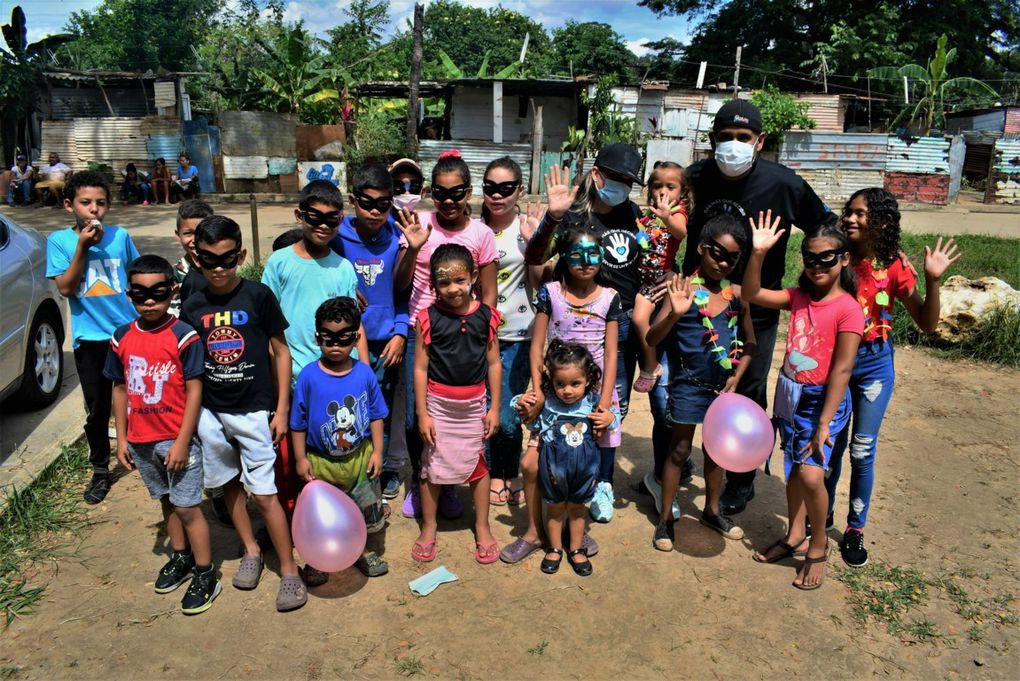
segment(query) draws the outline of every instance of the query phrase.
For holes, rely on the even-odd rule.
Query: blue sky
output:
[[[636,54],[643,54],[641,43],[671,36],[684,41],[690,34],[693,28],[688,20],[676,17],[657,17],[648,9],[637,6],[637,0],[465,0],[465,4],[483,7],[500,5],[531,17],[550,29],[561,26],[568,20],[605,22],[611,24]],[[71,13],[83,9],[91,9],[99,4],[99,0],[0,0],[0,23],[8,23],[12,7],[20,3],[26,13],[30,41],[60,31]],[[349,5],[349,0],[288,0],[286,7],[286,18],[291,20],[304,19],[307,26],[320,33],[343,21],[343,8]],[[391,30],[404,26],[413,9],[413,0],[390,0]]]

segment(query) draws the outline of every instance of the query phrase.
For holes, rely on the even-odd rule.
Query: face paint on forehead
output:
[[[468,268],[463,263],[457,262],[447,267],[437,267],[436,272],[437,278],[444,278],[448,279],[461,274],[465,274],[469,272]]]

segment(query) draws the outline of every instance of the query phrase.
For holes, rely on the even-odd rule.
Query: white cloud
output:
[[[296,22],[303,18],[304,12],[304,8],[299,1],[293,0],[286,5],[283,14],[283,21],[288,23],[291,22]]]
[[[624,41],[624,45],[634,54],[639,57],[643,57],[651,51],[644,44],[650,41],[648,38],[642,37],[635,40],[628,40]]]

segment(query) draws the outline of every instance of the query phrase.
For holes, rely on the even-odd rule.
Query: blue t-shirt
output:
[[[292,357],[292,375],[297,376],[304,367],[320,358],[320,350],[315,340],[315,311],[324,301],[341,295],[356,299],[357,279],[353,266],[345,259],[331,252],[327,256],[317,259],[304,258],[295,253],[293,245],[273,253],[267,261],[261,282],[272,290],[290,324],[285,333]]]
[[[374,239],[366,243],[357,232],[354,225],[354,217],[348,216],[343,222],[329,246],[332,250],[352,263],[356,272],[358,282],[357,287],[367,301],[367,308],[363,311],[362,321],[368,341],[387,341],[395,335],[408,336],[408,292],[396,292],[395,287],[395,276],[399,251],[406,246],[393,218],[389,216]]]
[[[310,362],[301,372],[294,389],[289,428],[295,431],[305,431],[307,449],[324,455],[341,456],[371,437],[370,421],[387,418],[388,411],[374,372],[365,364],[355,361],[350,371],[342,375],[331,374],[322,369],[318,361]]]
[[[140,255],[126,229],[112,225],[104,225],[104,235],[99,243],[89,248],[86,255],[86,265],[79,285],[73,296],[69,297],[72,325],[72,344],[76,349],[82,341],[109,341],[118,327],[135,319],[137,315],[125,292],[127,287],[127,265]],[[75,228],[67,228],[50,234],[47,240],[47,259],[46,276],[53,279],[67,270],[74,256],[80,234]]]
[[[196,165],[190,164],[186,172],[182,166],[178,165],[177,170],[177,174],[179,178],[185,180],[195,178],[198,174],[198,169]]]

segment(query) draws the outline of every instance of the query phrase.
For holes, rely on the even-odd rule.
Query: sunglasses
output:
[[[366,211],[377,211],[381,213],[385,213],[389,211],[393,204],[392,196],[373,198],[361,193],[355,193],[354,198],[360,208]]]
[[[510,196],[516,192],[521,184],[519,180],[501,182],[497,183],[489,180],[483,180],[483,193],[487,196],[497,196],[506,197]]]
[[[802,252],[802,256],[805,268],[808,269],[819,268],[830,269],[835,266],[846,252],[846,249],[832,249],[818,253],[814,253],[806,251]]]
[[[132,284],[126,293],[131,300],[136,303],[143,303],[150,299],[156,302],[163,302],[171,298],[174,293],[172,283],[165,281],[150,287],[143,286],[139,284]]]
[[[596,244],[587,244],[574,246],[566,255],[566,263],[570,266],[579,267],[600,265],[602,261],[602,252],[600,247]]]
[[[703,243],[704,248],[715,262],[721,265],[735,265],[739,260],[741,256],[741,251],[733,252],[728,250],[714,240],[709,240]]]
[[[465,183],[451,187],[444,187],[437,185],[433,186],[431,192],[432,198],[437,202],[441,203],[447,201],[457,202],[463,200],[471,188],[470,184]]]
[[[341,210],[326,212],[322,212],[313,208],[301,209],[301,214],[304,220],[309,226],[314,227],[325,225],[331,228],[337,227],[341,224],[343,216]]]
[[[407,193],[414,194],[421,194],[423,187],[423,180],[406,180],[402,182],[395,181],[393,184],[393,194],[398,195]]]
[[[218,268],[229,269],[236,267],[240,258],[241,248],[237,248],[219,255],[197,248],[195,250],[197,259],[201,268],[207,270],[214,270]]]
[[[316,330],[316,338],[319,345],[327,347],[338,346],[345,347],[354,344],[358,338],[358,331],[354,329],[349,329],[335,332],[322,329]]]

